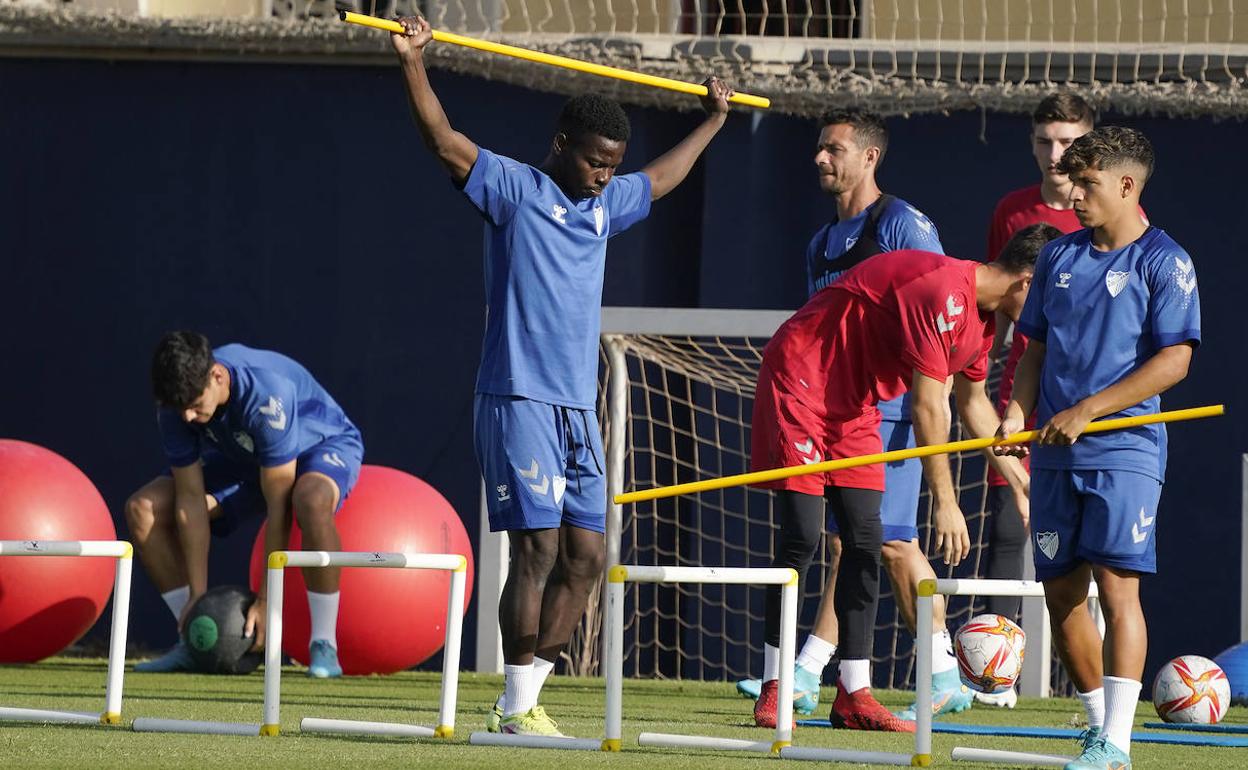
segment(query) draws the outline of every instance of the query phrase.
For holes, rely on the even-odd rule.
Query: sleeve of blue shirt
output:
[[[464,184],[463,193],[491,224],[501,225],[509,220],[524,197],[536,189],[536,184],[530,167],[512,159],[498,155],[478,146],[478,157]]]
[[[171,466],[179,468],[191,465],[201,458],[200,438],[181,418],[175,410],[163,406],[157,410],[157,422],[166,456]]]
[[[908,250],[921,250],[935,253],[944,254],[944,250],[935,226],[926,215],[900,200],[894,202],[880,223],[878,235],[880,245],[885,251]]]
[[[1048,287],[1049,264],[1052,251],[1051,246],[1045,246],[1037,257],[1028,295],[1016,327],[1028,338],[1044,342],[1047,338],[1048,323],[1044,316],[1044,305],[1045,293]]]
[[[643,171],[614,177],[607,185],[603,192],[603,196],[609,218],[609,235],[613,236],[622,232],[648,216],[651,204],[651,181]]]
[[[1200,307],[1196,273],[1193,262],[1185,251],[1178,247],[1170,249],[1163,249],[1150,263],[1146,272],[1151,298],[1149,313],[1152,333],[1155,345],[1160,348],[1191,341],[1199,344],[1201,335],[1200,326]]]
[[[298,405],[296,388],[289,379],[266,372],[256,376],[255,389],[247,401],[245,419],[254,444],[255,455],[261,467],[269,468],[279,466],[294,460],[299,455],[298,440],[299,430],[297,410]]]

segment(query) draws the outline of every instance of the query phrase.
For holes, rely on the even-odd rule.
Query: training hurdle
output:
[[[285,569],[337,567],[352,568],[429,569],[447,570],[451,573],[444,653],[442,685],[438,722],[434,728],[408,724],[317,718],[303,718],[300,727],[301,732],[340,734],[451,738],[454,732],[467,562],[465,557],[457,554],[297,551],[274,551],[268,557],[263,721],[259,724],[141,718],[134,721],[133,729],[142,732],[167,732],[259,736],[277,736],[280,732],[280,697],[282,618]]]
[[[929,639],[932,633],[932,607],[935,595],[1008,596],[1040,599],[1043,608],[1044,586],[1037,581],[973,579],[929,579],[920,580],[917,591],[916,611],[917,619],[916,639]],[[916,714],[915,765],[925,766],[931,763],[932,727],[931,693],[932,681],[932,651],[930,645],[916,644]],[[957,746],[952,750],[952,758],[956,760],[999,764],[1008,763],[1048,766],[1062,766],[1072,759],[1067,757]],[[1039,624],[1030,622],[1028,626],[1039,631],[1034,639],[1028,630],[1028,646],[1036,645],[1040,648],[1035,654],[1043,657],[1046,664],[1049,656],[1048,611],[1042,611]],[[1093,581],[1089,586],[1089,600],[1098,598],[1097,586]],[[1047,679],[1048,665],[1041,668]]]
[[[117,725],[121,723],[121,709],[133,557],[133,547],[128,541],[53,541],[25,540],[21,541],[0,541],[0,556],[57,557],[96,557],[113,558],[117,560],[112,599],[113,604],[111,624],[104,712],[98,713],[0,707],[0,720],[64,724],[94,724]]]
[[[779,685],[776,728],[773,741],[758,741],[702,736],[640,733],[638,745],[651,747],[691,748],[776,753],[792,742],[792,682],[795,654],[797,593],[797,573],[789,568],[675,567],[615,565],[608,570],[607,581],[603,663],[605,678],[605,732],[602,740],[565,737],[522,736],[483,732],[472,732],[469,742],[475,745],[494,745],[537,748],[619,752],[622,746],[622,689],[623,677],[624,583],[678,583],[780,585],[782,594]]]

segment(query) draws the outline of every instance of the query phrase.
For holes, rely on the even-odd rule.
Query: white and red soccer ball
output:
[[[1186,655],[1175,658],[1164,665],[1155,677],[1152,692],[1154,705],[1159,716],[1166,722],[1177,723],[1216,724],[1224,717],[1230,704],[1231,696],[1229,680],[1221,668],[1211,660],[1197,655]]]
[[[992,614],[984,614],[973,617],[957,633],[954,640],[954,649],[961,681],[970,689],[989,694],[1000,693],[1012,688],[1021,673],[1025,649],[1025,634],[1019,626],[1004,616]]]

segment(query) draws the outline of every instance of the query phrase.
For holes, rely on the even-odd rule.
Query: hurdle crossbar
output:
[[[438,554],[371,552],[275,551],[268,556],[267,591],[263,721],[259,724],[210,722],[158,719],[135,720],[134,729],[140,731],[273,736],[280,735],[280,696],[282,621],[285,569],[290,568],[320,568],[331,567],[447,570],[452,574],[448,598],[442,684],[438,722],[433,728],[405,724],[318,718],[306,718],[301,721],[300,732],[333,734],[452,738],[454,733],[463,614],[467,574],[467,558],[458,554]]]
[[[1043,598],[1044,590],[1041,582],[1022,580],[969,579],[928,579],[919,581],[916,602],[916,639],[930,639],[933,631],[932,620],[932,607],[935,595],[1008,596],[1028,598]],[[930,644],[917,644],[916,649],[916,704],[915,765],[924,766],[931,764],[932,738],[932,650]],[[983,762],[999,764],[1008,762],[1050,766],[1060,758],[1050,755],[978,749],[958,746],[953,749],[953,758],[962,761]],[[1089,585],[1089,600],[1099,596],[1095,582]],[[1048,645],[1044,644],[1039,654],[1048,655]],[[1061,765],[1069,762],[1071,758],[1061,758]]]
[[[121,721],[123,683],[133,558],[133,546],[127,541],[94,541],[0,540],[0,556],[55,557],[98,557],[117,559],[112,597],[112,610],[104,712],[98,713],[0,707],[0,720],[57,724],[90,724],[119,725]]]

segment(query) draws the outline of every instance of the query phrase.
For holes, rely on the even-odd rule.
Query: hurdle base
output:
[[[317,718],[303,718],[300,724],[300,732],[331,734],[426,738],[433,737],[437,734],[435,730],[424,726],[394,723]]]
[[[155,718],[137,718],[132,724],[132,729],[136,732],[151,732],[222,735],[232,735],[253,737],[261,735],[261,725],[253,724]]]
[[[638,737],[638,745],[644,747],[675,748],[687,748],[764,753],[772,753],[773,741],[751,741],[742,739],[689,735],[643,732]]]
[[[0,720],[7,721],[28,722],[52,724],[97,724],[106,723],[103,718],[107,715],[96,712],[76,712],[5,707],[0,707]]]
[[[468,740],[471,745],[572,750],[601,751],[603,743],[601,739],[584,739],[568,737],[557,737],[481,732],[472,732]]]
[[[813,761],[826,761],[911,767],[915,755],[884,752],[859,751],[810,747],[787,747],[780,750],[779,754],[782,759]]]
[[[1073,760],[1069,757],[998,750],[983,749],[968,747],[955,747],[952,751],[951,758],[956,761],[979,762],[998,764],[1014,764],[1055,767],[1063,767]]]

